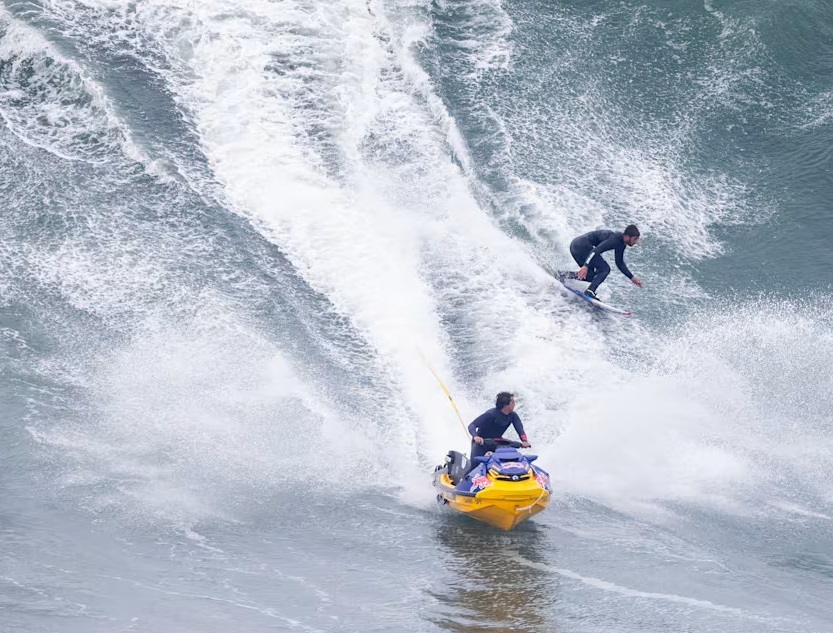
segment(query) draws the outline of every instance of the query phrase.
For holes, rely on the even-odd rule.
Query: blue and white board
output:
[[[632,312],[624,310],[603,302],[597,299],[593,299],[583,293],[590,286],[589,282],[583,281],[569,277],[564,273],[560,271],[554,277],[563,284],[563,286],[586,302],[603,311],[624,316],[631,316]]]

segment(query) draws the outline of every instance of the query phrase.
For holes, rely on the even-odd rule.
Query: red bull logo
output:
[[[484,489],[492,485],[493,482],[485,475],[478,475],[472,479],[472,485],[470,489],[471,492],[476,492]]]
[[[539,486],[545,489],[549,488],[548,483],[549,485],[549,477],[542,473],[536,473],[536,480]]]

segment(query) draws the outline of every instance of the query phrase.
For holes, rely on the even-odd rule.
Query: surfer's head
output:
[[[496,396],[495,407],[507,414],[513,411],[515,405],[514,394],[507,392],[501,392]]]
[[[639,230],[636,225],[631,224],[626,227],[624,231],[624,241],[627,246],[634,246],[638,242],[640,238],[640,234]]]

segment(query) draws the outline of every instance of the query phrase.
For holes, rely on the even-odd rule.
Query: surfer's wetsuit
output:
[[[522,441],[528,441],[520,417],[513,411],[505,416],[499,408],[493,408],[479,416],[468,426],[468,430],[472,437],[478,436],[482,438],[500,438],[511,424],[515,429]],[[478,465],[473,459],[477,456],[483,456],[487,452],[495,449],[494,448],[471,442],[471,467],[473,468]]]
[[[594,292],[604,281],[610,272],[610,267],[604,259],[601,254],[610,250],[615,250],[615,262],[620,271],[630,279],[634,277],[624,262],[624,254],[625,248],[624,233],[607,230],[597,230],[577,237],[570,243],[570,253],[581,268],[586,265],[588,269],[585,280],[591,283],[588,289]]]

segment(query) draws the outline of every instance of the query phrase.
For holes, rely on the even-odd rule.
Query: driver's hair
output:
[[[497,409],[501,409],[509,405],[514,395],[509,392],[499,392],[496,397],[495,405]]]

